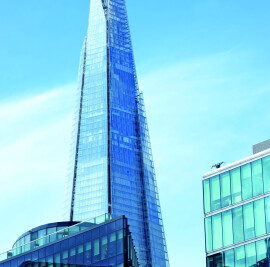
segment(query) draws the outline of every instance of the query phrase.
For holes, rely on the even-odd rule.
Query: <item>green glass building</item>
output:
[[[269,266],[270,248],[270,146],[266,145],[268,143],[261,143],[253,147],[254,154],[251,156],[207,173],[203,177],[204,207],[205,237],[205,243],[207,262],[207,267],[239,267],[262,266]]]

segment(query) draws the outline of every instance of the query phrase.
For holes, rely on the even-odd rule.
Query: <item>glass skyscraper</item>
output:
[[[203,179],[204,199],[205,229],[205,234],[207,261],[207,266],[212,267],[234,267],[269,266],[270,250],[270,149],[266,149],[246,158],[205,174]]]
[[[142,93],[139,91],[128,22],[125,0],[91,0],[88,33],[82,48],[78,84],[78,107],[76,116],[73,152],[75,163],[70,176],[67,196],[71,197],[66,201],[70,207],[70,220],[82,221],[92,217],[108,213],[114,218],[123,215],[127,216],[138,257],[141,266],[169,266],[161,213],[151,149]]]

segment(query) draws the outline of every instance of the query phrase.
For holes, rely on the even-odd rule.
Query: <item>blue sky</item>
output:
[[[204,246],[201,177],[215,163],[222,161],[229,163],[251,154],[253,144],[270,138],[270,105],[270,54],[269,15],[270,1],[261,1],[173,0],[169,2],[159,1],[127,0],[131,31],[140,87],[144,93],[163,215],[171,266],[204,266]],[[0,124],[0,210],[2,218],[8,218],[0,222],[0,251],[6,251],[21,233],[40,224],[61,220],[64,184],[68,167],[69,144],[71,140],[72,117],[80,51],[87,28],[89,1],[53,0],[34,1],[2,0],[0,11]]]

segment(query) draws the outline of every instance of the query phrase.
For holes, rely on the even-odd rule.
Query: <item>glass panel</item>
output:
[[[221,203],[222,207],[223,207],[227,206],[231,204],[231,192],[230,177],[230,173],[228,172],[221,174]]]
[[[244,200],[252,197],[252,185],[251,170],[251,166],[252,165],[248,164],[241,167],[241,174],[242,192],[242,199]]]
[[[117,256],[116,255],[116,233],[114,232],[112,233],[110,233],[109,236],[108,251],[109,256],[108,254],[109,259],[111,257]],[[211,235],[211,232],[210,233]]]
[[[254,214],[253,203],[250,203],[243,206],[244,222],[244,228],[245,240],[255,237],[255,229],[254,218]]]
[[[234,261],[235,261],[234,256],[234,251],[232,248],[231,250],[225,251],[224,254],[224,261],[225,261],[224,263],[226,267],[233,267],[235,266]]]
[[[270,197],[266,197],[268,198],[265,198],[265,205],[266,219],[266,223],[267,233],[270,233]]]
[[[220,198],[220,187],[219,176],[217,176],[210,179],[211,195],[211,209],[212,211],[220,208],[221,207]]]
[[[255,225],[255,230],[256,236],[258,236],[266,233],[266,229],[265,214],[264,199],[261,199],[254,202],[254,207]]]
[[[266,240],[262,240],[257,242],[256,242],[257,258],[258,263],[261,263],[266,262],[267,256],[267,242]],[[260,266],[265,266],[263,265],[257,265]]]
[[[212,243],[212,232],[211,217],[209,217],[205,219],[205,228],[206,244],[206,251],[208,252],[213,250]]]
[[[204,193],[204,209],[205,213],[207,213],[211,211],[210,204],[210,179],[203,181]]]
[[[107,248],[108,250],[107,245],[107,236],[103,236],[105,237],[102,237],[101,242],[101,260],[103,260],[107,258],[108,257],[107,252]]]
[[[221,214],[217,214],[217,215],[212,216],[212,223],[213,241],[213,250],[217,249],[222,247],[222,229],[221,218]]]
[[[223,240],[224,246],[227,246],[233,244],[233,236],[232,219],[232,214],[231,210],[227,211],[222,213],[222,217],[223,235]]]
[[[96,262],[100,260],[100,256],[99,258],[100,252],[99,239],[95,239],[97,240],[93,240],[93,262]]]
[[[234,243],[242,242],[244,240],[243,223],[242,207],[236,207],[238,208],[233,209],[233,225],[234,239]]]
[[[245,246],[246,256],[246,266],[252,266],[254,265],[255,267],[256,261],[256,250],[255,243],[250,243],[252,244],[249,244]]]
[[[238,267],[243,267],[247,266],[245,264],[245,251],[244,246],[240,246],[242,247],[235,248],[235,266]]]
[[[263,174],[264,188],[264,192],[266,192],[270,191],[270,156],[266,157],[262,159],[263,169]]]
[[[123,252],[123,230],[119,230],[118,232],[117,230],[117,254],[122,254]]]
[[[263,187],[262,170],[262,165],[261,160],[257,160],[257,161],[252,162],[252,173],[253,191],[253,196],[255,196],[263,193]]]

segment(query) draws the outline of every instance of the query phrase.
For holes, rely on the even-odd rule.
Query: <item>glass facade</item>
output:
[[[108,221],[99,225],[93,225],[88,229],[82,229],[76,233],[72,233],[71,229],[75,227],[65,228],[69,230],[69,235],[67,235],[58,240],[52,240],[46,245],[40,245],[35,247],[26,252],[22,251],[20,255],[14,256],[11,251],[5,254],[8,259],[0,261],[0,267],[15,267],[19,266],[32,267],[67,267],[98,266],[135,267],[139,266],[132,240],[128,227],[126,218],[122,216],[117,219]]]
[[[270,236],[270,193],[269,189],[270,167],[270,156],[266,155],[259,158],[254,156],[254,160],[251,159],[249,163],[239,166],[239,162],[234,168],[220,172],[216,171],[217,175],[212,174],[212,177],[203,180],[205,222],[205,241],[208,267],[238,267],[269,266]]]
[[[270,239],[269,238],[261,240],[245,245],[216,254],[212,256],[207,257],[207,267],[256,267],[254,266],[263,267],[269,267],[269,263],[270,255],[269,253],[270,249]]]
[[[69,199],[71,220],[79,221],[108,212],[113,218],[123,215],[127,216],[141,266],[153,266],[162,267],[169,266],[158,193],[147,124],[142,93],[139,91],[127,16],[125,0],[90,0],[90,7],[89,30],[82,50],[79,77],[79,108],[76,119],[75,162],[70,181],[71,190]]]
[[[240,242],[269,233],[269,210],[266,211],[265,207],[269,205],[270,197],[267,197],[244,205],[206,218],[205,226],[206,230],[206,243],[210,245],[207,246],[207,252],[208,252]]]
[[[211,212],[216,210],[248,199],[262,194],[270,191],[270,156],[266,157],[244,165],[203,181],[204,195],[204,205],[205,213]]]

